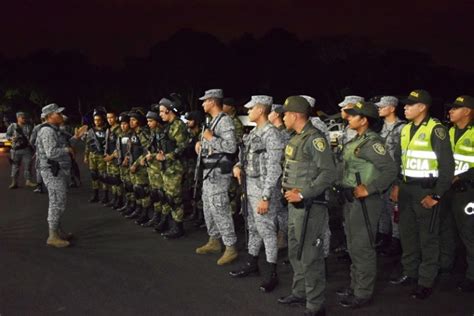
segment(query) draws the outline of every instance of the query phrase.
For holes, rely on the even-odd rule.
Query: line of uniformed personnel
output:
[[[430,297],[438,271],[452,269],[457,234],[467,250],[468,267],[465,279],[458,285],[461,291],[474,291],[474,215],[472,197],[474,190],[474,136],[472,126],[474,114],[474,99],[469,96],[458,97],[450,106],[450,119],[453,124],[449,132],[442,123],[428,114],[433,101],[427,91],[414,90],[403,101],[407,123],[398,119],[394,113],[399,100],[388,95],[375,104],[356,96],[349,96],[340,104],[343,119],[348,122],[341,146],[333,153],[329,138],[319,120],[309,117],[315,100],[308,96],[293,96],[286,99],[284,106],[274,105],[272,97],[263,95],[253,96],[245,106],[255,127],[240,141],[236,135],[236,120],[223,111],[224,96],[222,89],[211,89],[200,99],[205,113],[211,121],[200,130],[205,117],[195,112],[188,115],[188,129],[180,118],[182,105],[177,98],[163,98],[145,114],[138,109],[118,115],[112,112],[94,112],[94,127],[87,133],[85,162],[89,165],[93,182],[93,202],[99,202],[99,190],[103,191],[101,202],[113,207],[145,227],[152,227],[168,240],[184,236],[183,219],[189,204],[190,176],[199,154],[201,167],[200,179],[201,199],[194,217],[205,221],[209,238],[207,243],[195,250],[197,254],[222,253],[222,243],[226,249],[216,263],[223,266],[239,257],[236,247],[237,240],[229,195],[233,176],[244,189],[242,193],[248,254],[241,267],[230,272],[231,277],[239,278],[263,271],[263,279],[259,289],[265,292],[271,292],[278,284],[277,263],[280,238],[287,239],[289,260],[294,272],[291,294],[278,300],[282,304],[306,306],[306,315],[325,315],[325,258],[329,250],[328,192],[335,188],[344,202],[344,225],[350,262],[351,284],[337,291],[340,306],[351,308],[363,307],[371,302],[374,291],[377,258],[375,232],[392,238],[392,244],[401,248],[402,273],[390,280],[391,284],[414,285],[410,295],[418,300]],[[259,255],[263,245],[265,252],[265,265],[259,264]]]

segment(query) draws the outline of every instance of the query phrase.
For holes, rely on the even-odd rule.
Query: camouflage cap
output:
[[[357,102],[361,102],[366,100],[362,97],[358,96],[346,96],[342,102],[338,104],[341,108],[346,106],[349,104],[356,104]]]
[[[356,103],[353,108],[343,110],[348,114],[351,115],[361,115],[367,117],[375,118],[379,118],[379,115],[378,110],[375,104],[371,102],[362,101]]]
[[[313,107],[314,107],[316,102],[315,98],[312,97],[307,95],[299,95],[302,97],[306,99],[312,108]]]
[[[378,107],[393,106],[395,106],[395,108],[398,104],[398,98],[397,98],[393,96],[385,96],[381,97],[379,102],[378,102],[374,104]]]
[[[273,112],[280,113],[280,114],[284,112],[284,108],[283,105],[279,104],[273,104],[271,110]]]
[[[309,113],[311,107],[309,103],[304,97],[300,96],[290,96],[285,100],[284,107],[284,112],[291,112],[307,114]]]
[[[211,90],[206,90],[204,96],[198,99],[201,100],[206,100],[210,98],[212,98],[223,99],[224,95],[223,90],[221,89],[209,89]]]
[[[472,109],[474,109],[474,98],[471,96],[467,95],[463,95],[458,97],[457,97],[455,101],[453,103],[449,104],[448,103],[448,107],[453,108],[457,108],[466,107]]]
[[[410,93],[405,99],[399,101],[403,104],[409,105],[413,105],[419,103],[421,103],[430,106],[432,105],[432,98],[429,92],[428,91],[419,89],[420,90],[415,90],[411,92]]]
[[[61,113],[66,108],[62,107],[59,107],[57,104],[53,103],[48,105],[47,105],[42,108],[42,112],[41,115],[45,117],[50,114],[55,113]]]
[[[148,119],[159,120],[160,117],[158,113],[153,111],[148,111],[146,115],[147,120]]]
[[[250,101],[243,106],[246,108],[252,108],[256,105],[258,104],[270,106],[273,104],[273,99],[271,96],[263,95],[254,95],[256,96],[252,96]]]

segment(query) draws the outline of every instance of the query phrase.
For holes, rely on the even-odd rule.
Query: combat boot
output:
[[[25,185],[26,187],[35,188],[37,187],[37,183],[34,182],[30,180],[26,180]]]
[[[155,232],[160,233],[164,232],[167,229],[168,225],[168,219],[170,215],[168,214],[162,214],[159,222],[156,224],[154,228]]]
[[[136,221],[134,222],[138,225],[139,225],[143,224],[149,221],[148,213],[149,207],[147,208],[143,208],[143,212],[138,216]]]
[[[116,203],[117,198],[117,194],[113,193],[112,195],[112,199],[107,203],[104,205],[107,207],[113,207]]]
[[[220,253],[222,248],[220,241],[211,237],[210,237],[207,243],[204,245],[196,249],[196,253],[199,254],[203,254]]]
[[[135,219],[141,216],[144,210],[140,204],[137,204],[137,205],[133,213],[126,215],[125,218],[130,219]]]
[[[184,232],[183,223],[181,222],[177,222],[173,219],[171,219],[170,222],[171,226],[169,230],[167,232],[160,234],[166,239],[176,239],[181,237],[184,236]]]
[[[236,246],[226,246],[226,248],[223,255],[218,259],[217,264],[220,265],[224,265],[230,263],[235,260],[238,256],[238,253],[235,247]]]
[[[277,273],[277,265],[273,263],[266,263],[269,267],[269,269],[265,271],[265,276],[263,281],[261,285],[260,286],[260,290],[267,293],[273,291],[276,287],[278,285],[279,281]]]
[[[9,189],[14,189],[18,188],[18,186],[16,178],[12,178],[12,181],[9,187]]]
[[[100,202],[102,204],[105,206],[106,206],[109,201],[108,190],[104,190],[104,194]]]
[[[50,228],[49,232],[49,236],[47,240],[46,244],[53,247],[60,248],[68,247],[71,244],[66,240],[61,239],[56,230],[51,230]]]
[[[156,212],[154,212],[152,218],[148,221],[144,223],[141,224],[142,227],[152,227],[158,224],[160,220],[160,213]]]
[[[137,206],[137,205],[136,201],[132,201],[126,210],[122,212],[122,215],[125,216],[132,215],[130,214],[134,213]]]
[[[238,270],[233,271],[229,272],[230,277],[239,278],[246,277],[252,274],[257,274],[259,273],[258,260],[258,256],[253,256],[249,254],[247,262]]]
[[[94,189],[93,191],[93,195],[92,196],[89,200],[90,203],[95,203],[99,201],[99,191],[98,189]]]
[[[123,195],[119,195],[117,194],[115,202],[112,209],[117,210],[123,207],[124,203],[123,202]]]
[[[127,200],[124,205],[123,205],[119,208],[117,210],[118,212],[123,213],[127,211],[132,204],[132,200],[131,202],[128,198]]]

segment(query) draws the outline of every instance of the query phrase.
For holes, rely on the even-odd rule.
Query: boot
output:
[[[277,274],[277,265],[273,263],[267,263],[268,267],[269,265],[269,270],[265,273],[266,275],[261,285],[260,286],[260,290],[267,293],[273,291],[276,287],[278,285],[279,281]]]
[[[160,213],[156,212],[154,212],[152,218],[148,221],[144,223],[141,224],[142,227],[152,227],[159,224],[160,218]]]
[[[132,202],[133,201],[131,201],[127,199],[127,200],[124,205],[123,205],[119,208],[116,210],[121,213],[122,213],[126,211],[131,206]]]
[[[47,240],[46,244],[53,247],[60,248],[68,247],[71,244],[66,240],[61,239],[58,234],[57,230],[51,230],[50,228],[49,232],[49,236]]]
[[[242,266],[241,266],[239,270],[231,271],[229,274],[231,277],[238,278],[246,277],[252,274],[257,274],[259,273],[258,260],[258,256],[253,256],[249,254],[247,262]]]
[[[44,193],[43,186],[44,185],[40,182],[39,182],[36,187],[34,191],[32,192],[37,193]]]
[[[93,195],[92,196],[90,200],[89,198],[89,202],[91,203],[95,203],[99,201],[99,191],[98,189],[94,189],[93,191]]]
[[[137,204],[137,205],[134,212],[125,216],[125,218],[130,219],[135,219],[141,216],[144,210],[140,204]]]
[[[37,187],[37,183],[34,182],[30,180],[26,180],[25,186],[28,187],[32,188],[36,188]]]
[[[116,198],[115,202],[112,209],[117,210],[123,207],[124,203],[123,202],[123,195],[117,195]]]
[[[104,190],[104,194],[103,197],[100,202],[101,203],[105,206],[106,206],[109,201],[108,190]]]
[[[139,216],[135,222],[138,226],[139,225],[143,224],[149,221],[148,213],[149,207],[147,208],[143,208],[143,211]]]
[[[123,216],[127,216],[130,215],[135,212],[136,207],[137,209],[137,205],[136,201],[132,201],[129,205],[122,213]]]
[[[283,231],[278,231],[277,238],[277,246],[278,250],[282,250],[288,248],[287,236],[286,235]]]
[[[181,222],[177,222],[173,219],[171,219],[170,222],[171,226],[169,230],[167,232],[160,234],[166,239],[176,239],[181,237],[184,236],[184,232],[183,223]]]
[[[226,246],[226,248],[223,255],[218,259],[217,264],[220,265],[224,265],[230,263],[235,260],[238,256],[238,253],[235,247],[236,246]]]
[[[154,228],[155,232],[160,233],[164,232],[167,228],[168,226],[168,222],[169,214],[162,214],[159,222],[155,226]]]
[[[208,242],[204,245],[196,249],[196,253],[199,254],[221,253],[221,244],[219,240],[214,238],[210,237]]]
[[[9,187],[9,189],[14,189],[18,188],[18,186],[16,178],[12,178],[12,181]]]
[[[117,198],[117,194],[114,193],[112,196],[112,198],[109,202],[104,205],[107,207],[113,207],[116,203]]]

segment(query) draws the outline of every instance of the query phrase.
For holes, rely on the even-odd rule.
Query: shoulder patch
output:
[[[380,143],[376,143],[372,145],[373,148],[376,153],[380,155],[385,155],[386,153],[386,151],[384,145]]]
[[[326,148],[326,144],[324,138],[318,137],[319,138],[315,138],[312,142],[315,149],[321,152],[323,152]]]
[[[444,140],[446,137],[446,132],[444,128],[440,127],[434,129],[435,134],[439,139]]]

